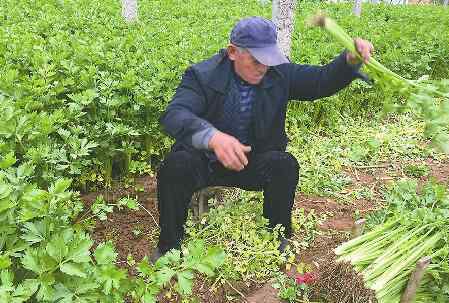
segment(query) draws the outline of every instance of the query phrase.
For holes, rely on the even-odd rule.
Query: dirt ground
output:
[[[382,207],[381,190],[384,185],[394,180],[405,176],[403,170],[405,163],[386,163],[373,166],[348,167],[345,172],[352,180],[352,184],[343,190],[339,195],[342,199],[335,199],[298,194],[295,199],[294,208],[304,208],[306,212],[313,210],[317,214],[326,214],[328,219],[319,226],[322,233],[309,248],[303,251],[296,257],[296,261],[311,265],[315,271],[319,272],[321,266],[331,251],[341,243],[347,240],[353,225],[355,213],[362,217],[366,213]],[[111,202],[128,195],[132,197],[137,196],[142,207],[136,211],[125,210],[112,212],[105,221],[98,221],[92,234],[96,244],[104,241],[113,240],[118,253],[117,265],[128,269],[130,274],[135,274],[130,265],[130,257],[138,263],[145,255],[149,256],[156,244],[156,240],[159,233],[155,177],[143,176],[135,179],[134,185],[126,189],[122,188],[83,195],[86,206],[90,206],[98,195],[102,194],[107,202]],[[240,297],[239,302],[260,303],[269,303],[282,302],[277,296],[277,291],[270,285],[273,283],[259,284],[253,282],[249,284],[239,283],[218,287],[214,293],[210,291],[211,286],[209,282],[200,278],[195,281],[194,292],[201,302],[212,302],[217,303],[228,302],[226,296]],[[420,178],[421,182],[427,181],[430,177],[435,177],[438,181],[447,183],[449,178],[449,163],[442,163],[432,159],[427,159],[424,163],[431,168],[429,175]],[[343,199],[346,197],[353,197],[354,192],[361,188],[369,188],[372,194],[370,197]],[[176,298],[167,299],[161,295],[159,302],[175,302]],[[290,270],[289,275],[296,274]]]

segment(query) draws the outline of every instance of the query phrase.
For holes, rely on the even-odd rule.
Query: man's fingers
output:
[[[369,60],[374,50],[373,44],[368,41],[359,38],[355,38],[354,41],[358,52],[361,56],[363,59],[364,63],[368,63]]]
[[[238,171],[243,169],[245,167],[244,166],[236,152],[233,148],[230,148],[223,152],[219,157],[217,156],[225,168]]]
[[[243,169],[248,164],[248,160],[246,154],[251,151],[251,147],[241,144],[238,140],[231,136],[221,132],[217,132],[211,139],[210,146],[214,151],[218,159],[222,165],[228,169],[239,171]]]
[[[244,164],[241,161],[237,154],[238,153],[234,153],[230,158],[231,158],[230,169],[238,171],[242,170],[244,168]]]
[[[237,147],[235,150],[235,152],[240,162],[243,166],[246,166],[248,164],[248,160],[243,149],[243,148]],[[241,146],[243,147],[243,145]]]
[[[251,146],[242,145],[243,151],[245,153],[249,153],[251,150]]]

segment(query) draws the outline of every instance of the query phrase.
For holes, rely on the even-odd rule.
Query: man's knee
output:
[[[162,177],[165,178],[184,178],[192,174],[194,163],[196,162],[194,155],[186,151],[179,151],[177,152],[173,152],[169,153],[160,166],[158,172],[158,178]]]
[[[297,182],[299,177],[299,164],[297,160],[294,156],[287,152],[273,151],[270,156],[271,161],[273,170],[275,171],[277,176],[284,176],[289,179],[294,180]]]
[[[289,171],[298,171],[299,169],[299,165],[297,160],[294,156],[287,152],[277,151],[273,151],[271,156],[271,160],[279,167]]]

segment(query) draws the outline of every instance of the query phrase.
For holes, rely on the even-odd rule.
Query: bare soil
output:
[[[356,211],[360,216],[383,206],[380,197],[381,188],[386,184],[405,175],[402,170],[403,164],[383,163],[372,167],[356,167],[346,168],[345,173],[354,181],[339,194],[342,196],[351,195],[354,191],[362,187],[369,188],[375,195],[369,199],[349,199],[349,203],[323,197],[317,197],[298,194],[295,199],[294,208],[304,208],[306,212],[313,211],[318,214],[326,214],[328,219],[319,226],[322,233],[309,248],[303,251],[296,257],[296,261],[308,264],[319,274],[321,268],[325,270],[325,263],[329,262],[329,256],[335,247],[347,240],[353,224]],[[107,201],[112,202],[124,196],[137,197],[143,207],[136,211],[127,210],[115,211],[109,214],[106,221],[97,221],[92,236],[95,241],[95,246],[101,242],[110,240],[114,243],[118,253],[117,265],[128,270],[131,275],[135,275],[131,261],[139,262],[143,258],[150,255],[152,250],[156,245],[159,231],[156,190],[156,179],[151,176],[144,176],[135,179],[134,185],[127,188],[119,185],[112,190],[107,190],[86,194],[81,197],[88,209],[98,195],[102,195]],[[234,302],[267,303],[283,302],[277,297],[277,292],[271,285],[272,283],[260,284],[253,282],[246,284],[242,282],[226,285],[214,285],[212,290],[212,282],[198,276],[194,285],[194,293],[201,302],[209,302],[220,303],[229,302],[228,297],[235,298]],[[424,182],[433,177],[439,181],[447,183],[449,178],[449,163],[429,159],[424,162],[432,169],[428,176],[421,177],[420,181]],[[159,302],[179,302],[176,296],[167,297],[168,293],[161,293]],[[288,274],[295,276],[294,268]]]

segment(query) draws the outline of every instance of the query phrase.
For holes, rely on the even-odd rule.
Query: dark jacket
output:
[[[356,69],[346,63],[346,55],[343,53],[326,66],[314,66],[289,63],[269,68],[261,83],[256,86],[256,90],[253,111],[252,131],[254,139],[252,148],[252,152],[262,152],[272,150],[285,150],[288,141],[285,131],[285,120],[288,100],[313,100],[332,95],[349,84],[357,76]],[[213,125],[220,117],[223,108],[223,104],[227,91],[231,87],[230,82],[233,77],[233,70],[232,61],[228,58],[225,50],[221,50],[218,54],[187,69],[173,98],[160,120],[164,130],[177,140],[172,150],[192,149],[192,135]]]

